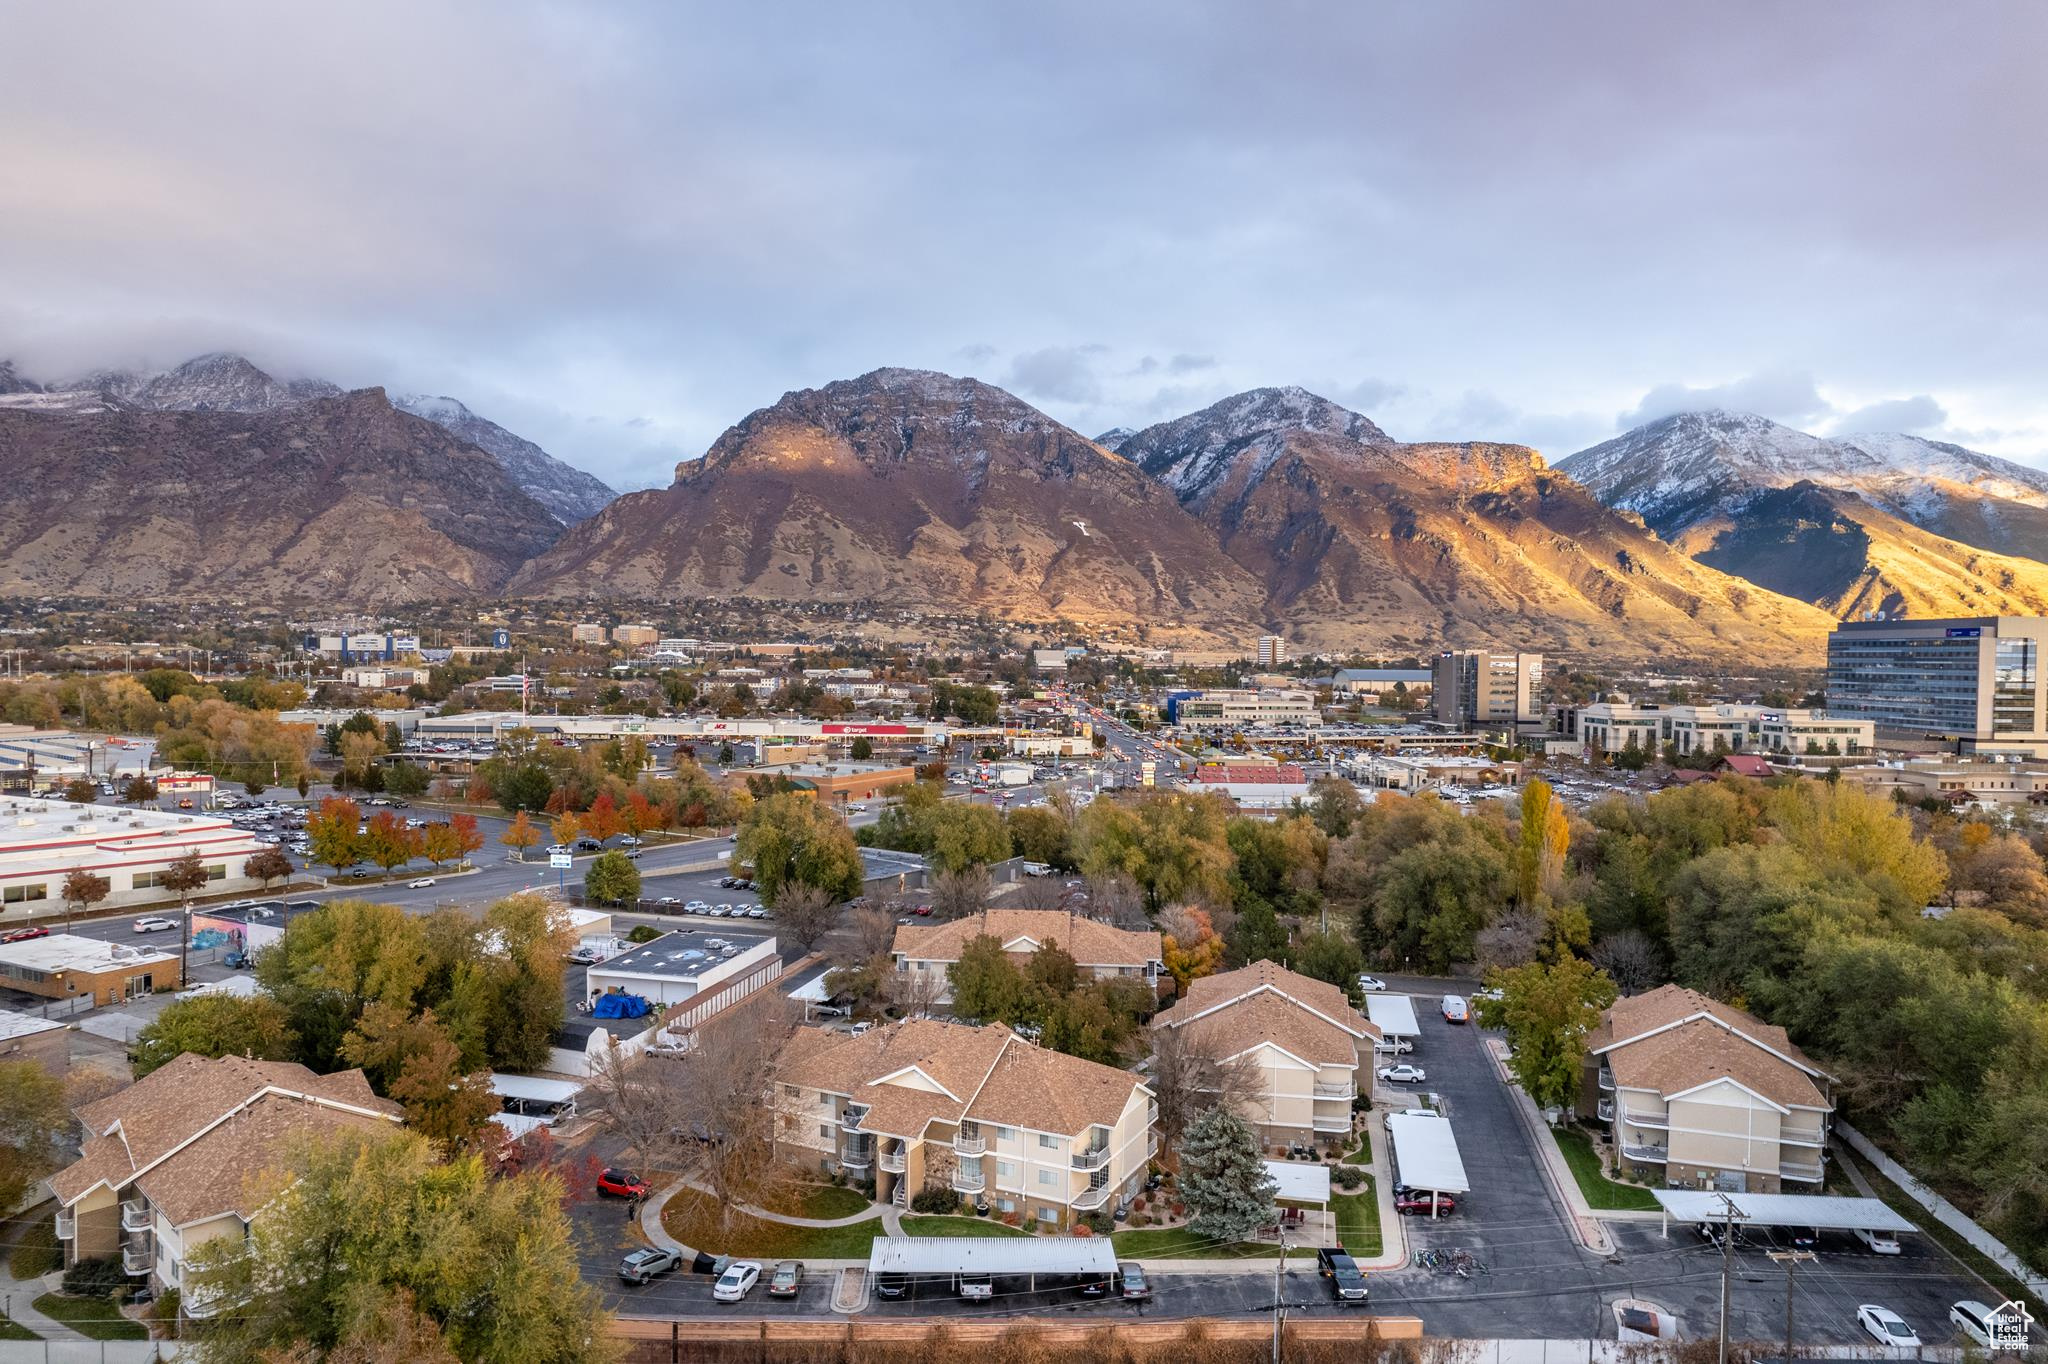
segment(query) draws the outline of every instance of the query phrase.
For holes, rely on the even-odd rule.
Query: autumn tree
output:
[[[1541,896],[1547,897],[1553,893],[1564,866],[1569,843],[1569,821],[1564,804],[1544,779],[1537,777],[1526,782],[1520,800],[1520,822],[1516,864],[1518,900],[1525,909],[1535,909]]]
[[[385,1004],[371,1004],[342,1043],[342,1055],[350,1064],[361,1067],[377,1091],[404,1106],[408,1125],[450,1154],[472,1144],[500,1106],[485,1072],[462,1072],[460,1049],[430,1008],[412,1016],[401,1008]]]
[[[57,1167],[73,1125],[63,1083],[36,1060],[0,1060],[0,1207],[18,1208],[31,1187]]]
[[[624,830],[617,804],[609,793],[599,794],[581,818],[581,827],[583,835],[602,843],[609,841]]]
[[[580,816],[572,811],[565,810],[554,815],[550,822],[550,831],[556,845],[572,848],[584,832],[583,822]]]
[[[181,907],[187,903],[192,893],[206,886],[210,879],[210,874],[197,849],[192,849],[172,860],[161,874],[159,885],[179,895]]]
[[[1196,1025],[1171,1026],[1157,1025],[1153,1030],[1153,1064],[1148,1081],[1158,1106],[1161,1150],[1176,1153],[1185,1130],[1201,1115],[1220,1106],[1239,1113],[1254,1113],[1261,1098],[1262,1079],[1256,1066],[1244,1055],[1226,1058],[1212,1034]]]
[[[436,870],[460,856],[458,841],[452,826],[443,820],[427,824],[420,832],[420,853]]]
[[[1162,935],[1162,953],[1164,964],[1183,995],[1192,980],[1215,973],[1221,967],[1226,945],[1216,933],[1209,915],[1199,908],[1184,905],[1171,908],[1160,915],[1159,922]]]
[[[499,837],[501,843],[513,849],[516,859],[523,861],[525,852],[542,841],[543,835],[532,823],[526,811],[522,809],[516,812],[507,828]]]
[[[68,911],[75,905],[78,913],[87,913],[111,894],[111,883],[109,878],[81,868],[68,872],[62,884],[60,893]],[[252,857],[249,862],[254,863],[258,858]]]
[[[754,805],[736,833],[734,865],[750,867],[764,902],[774,906],[784,885],[811,885],[841,900],[858,894],[864,871],[858,847],[843,820],[819,806],[808,793],[785,792],[769,796]]]
[[[267,995],[209,994],[172,1002],[138,1033],[131,1051],[134,1076],[138,1079],[187,1052],[206,1057],[243,1056],[259,1060],[282,1061],[294,1059],[299,1041],[284,1005]]]
[[[336,872],[363,860],[362,836],[358,831],[362,826],[360,807],[352,800],[340,797],[329,797],[322,800],[318,809],[308,818],[306,830],[313,862],[331,866]]]
[[[1498,999],[1482,996],[1476,1002],[1481,1025],[1506,1029],[1509,1046],[1509,1069],[1539,1108],[1568,1107],[1579,1088],[1586,1052],[1586,1037],[1598,1024],[1603,1010],[1617,999],[1616,986],[1604,973],[1589,963],[1569,955],[1553,961],[1537,961],[1492,975],[1491,982],[1501,993]]]
[[[90,779],[82,776],[73,778],[66,782],[62,794],[66,801],[76,804],[94,804],[99,793],[97,785]]]

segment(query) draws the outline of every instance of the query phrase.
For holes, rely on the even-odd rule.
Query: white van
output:
[[[1469,1012],[1466,1000],[1458,995],[1447,994],[1441,998],[1440,1008],[1446,1023],[1463,1025],[1469,1021]]]

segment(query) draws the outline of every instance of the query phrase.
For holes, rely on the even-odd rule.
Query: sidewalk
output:
[[[14,1279],[4,1262],[0,1262],[0,1303],[6,1303],[6,1315],[14,1323],[41,1336],[45,1341],[62,1342],[82,1342],[90,1339],[70,1326],[47,1317],[32,1306],[34,1299],[61,1286],[61,1271],[55,1271],[35,1279],[23,1280]]]

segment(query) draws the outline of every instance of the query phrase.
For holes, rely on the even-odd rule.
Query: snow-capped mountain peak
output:
[[[1284,451],[1288,437],[1299,432],[1328,436],[1377,447],[1395,444],[1372,420],[1297,386],[1254,389],[1233,395],[1199,411],[1125,437],[1113,448],[1174,489],[1183,502],[1200,501],[1237,471],[1245,482],[1255,482]]]

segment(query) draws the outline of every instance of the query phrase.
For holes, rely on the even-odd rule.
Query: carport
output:
[[[1743,1225],[1821,1230],[1901,1233],[1915,1231],[1915,1225],[1877,1198],[1842,1196],[1730,1193],[1681,1189],[1651,1190],[1663,1210],[1663,1234],[1668,1236],[1669,1221],[1674,1217],[1687,1224],[1726,1222],[1732,1220]]]
[[[1397,1053],[1403,1050],[1413,1050],[1420,1030],[1411,995],[1390,993],[1368,993],[1365,997],[1368,1018],[1381,1032],[1381,1040],[1375,1043],[1375,1050]]]
[[[914,1276],[1026,1276],[1035,1292],[1037,1276],[1050,1275],[1114,1278],[1118,1270],[1114,1247],[1107,1237],[954,1238],[944,1237],[877,1237],[871,1245],[869,1275],[896,1273]]]
[[[1276,1186],[1275,1199],[1277,1203],[1316,1208],[1324,1221],[1329,1221],[1329,1205],[1331,1194],[1330,1167],[1319,1162],[1309,1163],[1267,1159],[1262,1164],[1268,1176]],[[1283,1216],[1289,1209],[1283,1208]]]
[[[1436,1218],[1439,1194],[1466,1194],[1471,1190],[1449,1119],[1440,1116],[1397,1113],[1387,1119],[1397,1183],[1409,1188],[1431,1193],[1431,1217]]]
[[[577,1097],[581,1088],[578,1084],[534,1076],[493,1072],[491,1079],[491,1089],[498,1096],[505,1114],[534,1119],[549,1125],[577,1115]]]

